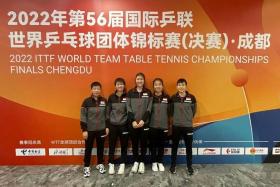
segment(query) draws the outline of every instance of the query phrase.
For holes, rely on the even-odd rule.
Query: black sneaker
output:
[[[169,170],[170,173],[172,174],[176,174],[176,167],[175,166],[171,166]]]
[[[194,171],[192,167],[190,167],[192,166],[188,167],[188,170],[187,168],[189,175],[193,175]]]

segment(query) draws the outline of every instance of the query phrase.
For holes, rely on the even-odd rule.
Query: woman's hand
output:
[[[141,120],[140,121],[138,124],[139,128],[143,127],[144,126],[144,122],[145,121]]]
[[[109,128],[106,128],[105,130],[106,134],[105,137],[109,135]]]
[[[135,121],[133,121],[132,124],[133,128],[139,128],[138,123]]]
[[[83,139],[86,140],[87,140],[88,136],[88,132],[87,131],[83,131],[85,132],[82,132]]]

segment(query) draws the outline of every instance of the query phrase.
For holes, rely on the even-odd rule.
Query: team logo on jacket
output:
[[[143,93],[142,97],[149,97],[148,93]]]
[[[192,101],[190,97],[186,97],[185,101],[183,102],[189,103],[193,102]]]
[[[100,106],[106,106],[105,101],[100,101],[99,107]]]
[[[163,98],[162,101],[162,103],[168,103],[168,99],[167,98]]]
[[[124,97],[121,102],[124,103],[128,102],[127,101],[126,97],[125,99]]]

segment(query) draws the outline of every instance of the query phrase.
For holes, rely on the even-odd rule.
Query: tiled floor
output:
[[[261,164],[241,165],[238,164],[234,165],[194,165],[195,170],[195,174],[192,176],[187,175],[184,165],[177,166],[177,174],[171,174],[167,171],[163,172],[151,172],[151,165],[147,165],[145,174],[134,174],[130,173],[131,166],[126,167],[126,172],[123,176],[117,175],[100,174],[95,170],[93,168],[92,175],[88,178],[83,178],[82,171],[82,166],[0,166],[0,185],[3,186],[81,186],[115,186],[128,187],[133,186],[138,187],[163,186],[214,186],[212,187],[221,186],[272,186],[280,186],[280,164]],[[168,170],[168,166],[166,166],[166,170]]]

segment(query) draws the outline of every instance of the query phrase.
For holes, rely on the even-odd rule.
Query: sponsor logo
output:
[[[177,155],[181,155],[179,156],[183,155],[186,155],[187,153],[186,152],[186,148],[178,148]],[[171,155],[171,148],[164,148],[164,155]],[[198,153],[197,148],[192,148],[192,155],[197,155]]]
[[[178,152],[177,150],[178,155],[187,155],[186,150],[186,148],[178,148]],[[197,149],[198,148],[192,148],[192,155],[197,155],[198,154]],[[171,150],[170,151],[171,153]]]
[[[274,147],[273,150],[273,155],[280,155],[280,147]]]
[[[220,155],[221,153],[221,148],[213,147],[215,148],[198,148],[198,155]]]
[[[49,155],[52,156],[67,156],[72,155],[72,148],[49,148]]]
[[[249,148],[246,148],[245,153],[247,155],[267,155],[268,153],[268,148],[266,147],[253,147]]]
[[[222,155],[244,155],[244,148],[238,147],[230,147],[226,148],[222,148]]]
[[[196,148],[192,148],[192,155],[197,155],[198,153],[198,149]]]
[[[76,156],[84,155],[85,151],[85,148],[73,148],[73,155]]]
[[[127,101],[126,97],[125,99],[124,97],[121,102],[124,103],[128,102]]]
[[[171,155],[171,148],[164,148],[164,155]]]
[[[84,154],[85,148],[73,148],[73,155],[76,156],[83,156]],[[97,155],[97,150],[98,149],[94,148],[93,147],[91,155]],[[104,148],[104,155],[108,155],[109,153],[109,148]],[[130,147],[128,150],[129,151],[132,153],[132,151]],[[118,149],[117,147],[116,149]]]
[[[16,151],[16,156],[45,156],[45,148],[18,148],[14,151]]]

